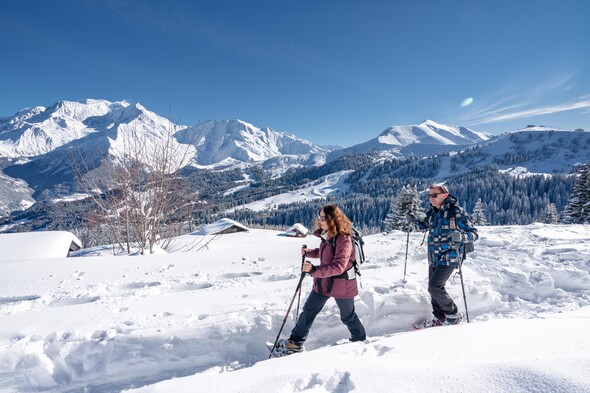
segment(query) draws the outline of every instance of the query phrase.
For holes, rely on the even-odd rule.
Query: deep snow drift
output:
[[[410,238],[406,285],[403,280],[406,234],[401,232],[365,237],[368,262],[363,266],[362,289],[355,305],[369,336],[367,342],[338,344],[349,336],[332,301],[328,302],[313,327],[304,353],[269,361],[265,341],[274,341],[299,277],[300,245],[318,246],[317,238],[289,238],[276,231],[257,230],[220,236],[185,235],[177,239],[170,253],[147,256],[109,256],[108,248],[80,251],[77,258],[10,261],[0,262],[0,392],[67,391],[113,392],[125,389],[154,392],[267,392],[506,391],[590,391],[590,227],[533,224],[528,226],[480,227],[481,238],[464,266],[464,279],[471,324],[413,332],[410,323],[428,317],[430,307],[426,284],[425,246],[420,246],[423,234],[413,233]],[[459,276],[453,276],[447,288],[460,308],[464,309]],[[295,323],[291,314],[281,336],[286,337]],[[311,278],[304,279],[302,303],[311,287]]]

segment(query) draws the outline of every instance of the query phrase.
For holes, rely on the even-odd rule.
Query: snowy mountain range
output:
[[[100,153],[116,154],[124,135],[132,131],[149,135],[148,140],[157,143],[168,130],[173,129],[178,143],[195,145],[193,164],[206,167],[242,163],[263,163],[271,158],[278,163],[266,165],[267,169],[281,165],[294,166],[322,165],[329,150],[286,132],[278,132],[268,127],[260,128],[241,120],[206,121],[193,126],[178,125],[148,110],[139,103],[132,104],[126,101],[111,102],[106,100],[87,99],[80,101],[60,101],[46,108],[41,106],[21,110],[12,117],[0,120],[0,157],[13,159],[26,158],[30,159],[50,153],[63,146],[81,148],[87,143],[107,148]],[[471,145],[489,139],[489,135],[462,127],[442,125],[430,120],[417,125],[393,126],[388,128],[375,138],[363,143],[332,152],[330,159],[346,155],[388,150],[392,155],[416,155],[437,153]]]
[[[45,191],[76,180],[72,170],[73,161],[83,158],[89,169],[100,167],[105,157],[122,157],[125,143],[133,133],[142,135],[142,142],[147,144],[147,149],[163,144],[170,133],[174,135],[173,145],[189,151],[189,165],[204,168],[224,168],[243,165],[262,164],[263,168],[277,176],[288,168],[323,164],[328,151],[305,140],[285,132],[277,132],[268,127],[263,129],[240,120],[222,121],[210,120],[192,127],[177,124],[148,110],[139,103],[133,104],[125,101],[113,102],[102,100],[87,99],[80,101],[60,101],[46,108],[41,106],[22,110],[12,117],[0,119],[0,167],[9,181],[0,184],[0,195],[5,196],[0,203],[0,212],[9,212],[19,207],[33,204]],[[25,181],[16,188],[12,185],[18,178]],[[66,194],[72,191],[71,187],[60,187]]]
[[[0,157],[13,158],[42,156],[66,145],[78,147],[91,139],[95,145],[101,140],[108,143],[108,153],[113,154],[119,147],[124,135],[132,131],[149,135],[148,141],[155,143],[172,128],[178,143],[194,143],[195,147],[193,162],[200,165],[214,165],[230,160],[250,163],[263,161],[281,155],[303,155],[306,159],[313,155],[324,156],[327,150],[286,132],[277,132],[269,128],[261,129],[241,120],[221,121],[210,120],[192,127],[175,124],[171,121],[148,110],[139,103],[133,104],[125,101],[115,102],[89,99],[77,102],[61,101],[47,108],[41,106],[20,111],[11,118],[0,121]]]
[[[333,152],[329,156],[329,160],[346,155],[363,153],[386,152],[393,156],[406,156],[415,155],[420,156],[456,150],[490,139],[490,135],[483,132],[477,132],[465,127],[443,125],[430,120],[426,120],[418,125],[405,125],[389,127],[376,137],[366,142]]]
[[[46,108],[41,106],[23,110],[11,117],[0,119],[0,196],[0,216],[35,205],[36,201],[70,197],[78,191],[72,165],[75,156],[82,157],[89,168],[100,168],[105,157],[121,156],[125,139],[133,133],[144,134],[146,143],[153,147],[164,142],[167,134],[173,133],[175,145],[186,148],[190,155],[190,166],[198,169],[221,170],[233,168],[243,172],[243,180],[220,190],[230,196],[229,189],[247,189],[255,180],[246,172],[255,165],[272,178],[278,178],[290,168],[318,167],[317,176],[307,172],[297,184],[306,189],[291,195],[310,195],[310,199],[348,190],[348,183],[338,182],[328,187],[329,191],[319,191],[315,182],[331,184],[327,179],[337,178],[342,171],[357,170],[354,166],[337,164],[339,157],[364,153],[377,153],[376,163],[391,157],[440,155],[438,173],[429,175],[443,180],[448,176],[470,171],[477,166],[496,165],[500,170],[516,174],[570,172],[574,165],[587,161],[590,154],[590,132],[558,131],[540,126],[531,126],[494,137],[468,128],[444,125],[428,120],[416,125],[394,126],[387,128],[371,140],[348,148],[332,151],[285,132],[277,132],[268,127],[260,128],[241,120],[207,121],[191,126],[176,124],[136,103],[88,99],[81,101],[61,101]],[[268,191],[260,201],[265,206],[274,202],[273,196],[286,191],[283,184]],[[363,181],[361,177],[353,176],[351,181]]]
[[[289,156],[304,165],[323,163],[328,151],[310,142],[285,132],[277,132],[267,127],[262,129],[241,120],[229,120],[221,121],[209,120],[194,126],[183,129],[176,134],[178,142],[194,144],[196,148],[195,162],[200,165],[207,166],[233,161],[240,162],[262,162],[279,156]]]
[[[90,169],[100,167],[105,157],[121,157],[125,142],[133,133],[144,135],[143,142],[150,146],[156,146],[165,142],[166,135],[172,132],[175,138],[173,143],[189,150],[191,165],[198,168],[218,169],[258,165],[274,177],[279,176],[290,168],[316,166],[324,164],[330,151],[286,132],[278,132],[268,127],[260,128],[241,120],[207,121],[193,126],[179,125],[147,109],[140,104],[123,101],[112,102],[107,100],[87,99],[79,101],[60,101],[48,107],[39,106],[21,110],[12,117],[0,119],[0,166],[9,180],[0,187],[0,195],[4,196],[2,211],[10,211],[17,207],[30,205],[46,190],[72,181],[75,177],[71,169],[74,156],[83,158]],[[446,151],[448,146],[456,147],[467,145],[486,139],[487,135],[459,127],[450,127],[428,121],[416,126],[402,126],[390,127],[374,140],[332,153],[334,157],[355,153],[389,149],[396,155],[403,154],[402,150],[416,152],[420,146],[431,151]],[[10,184],[20,179],[17,188]],[[69,192],[70,187],[62,187],[62,191]]]

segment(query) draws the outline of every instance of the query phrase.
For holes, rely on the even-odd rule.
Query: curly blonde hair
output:
[[[349,218],[344,214],[340,208],[335,205],[331,204],[327,204],[320,209],[319,213],[323,212],[326,217],[326,222],[328,226],[328,233],[334,236],[342,234],[347,235],[351,235],[352,224]],[[319,222],[316,224],[319,229]]]

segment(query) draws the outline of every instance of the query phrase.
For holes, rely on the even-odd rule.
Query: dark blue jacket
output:
[[[423,231],[428,229],[428,258],[430,266],[449,266],[458,267],[463,255],[464,247],[464,243],[454,243],[451,238],[451,233],[455,230],[465,234],[465,241],[474,241],[478,239],[478,233],[464,209],[457,205],[457,199],[450,194],[445,200],[439,209],[432,206],[424,220],[419,220],[412,216],[409,218]]]

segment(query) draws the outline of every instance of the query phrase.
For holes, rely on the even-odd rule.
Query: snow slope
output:
[[[404,125],[392,126],[383,131],[380,135],[366,142],[332,152],[329,156],[330,160],[346,155],[364,153],[381,152],[385,151],[395,156],[414,155],[427,155],[449,151],[457,150],[491,138],[487,133],[474,131],[465,127],[443,125],[430,120],[426,120],[418,125]]]
[[[535,225],[480,228],[481,238],[463,268],[471,323],[419,332],[410,331],[411,323],[429,316],[429,298],[426,289],[426,265],[422,234],[414,233],[410,238],[406,285],[403,281],[406,233],[366,236],[367,263],[363,266],[362,289],[355,305],[370,337],[363,343],[332,345],[349,336],[331,300],[316,320],[306,345],[307,352],[282,359],[269,359],[264,342],[275,339],[299,277],[300,245],[318,246],[317,238],[290,238],[277,231],[256,230],[219,236],[186,235],[176,239],[170,252],[148,256],[111,256],[107,247],[78,251],[75,258],[0,261],[0,392],[114,392],[127,389],[149,392],[350,392],[429,391],[502,392],[582,392],[590,389],[590,248],[590,226]],[[453,276],[447,287],[452,296],[463,309],[459,276]],[[290,315],[282,335],[287,336],[295,321]],[[302,301],[311,287],[311,279],[305,278]]]
[[[0,156],[7,157],[31,157],[47,153],[74,140],[82,138],[96,131],[92,123],[94,119],[103,117],[111,112],[116,112],[128,106],[127,101],[111,102],[104,100],[95,100],[89,99],[77,102],[67,101],[60,101],[47,108],[40,106],[21,110],[13,117],[0,122]]]
[[[348,185],[344,182],[353,171],[351,170],[346,170],[333,173],[322,177],[312,182],[303,185],[296,190],[279,194],[253,202],[235,207],[227,210],[227,213],[231,213],[237,210],[243,209],[247,209],[255,211],[272,210],[276,209],[280,204],[288,204],[324,198],[331,194],[338,193],[345,193],[348,189]]]
[[[590,325],[590,308],[586,308],[580,312],[549,316],[543,319],[525,319],[497,320],[482,324],[467,324],[447,329],[432,329],[427,331],[400,333],[359,343],[323,348],[301,355],[261,362],[252,367],[228,373],[215,369],[190,377],[163,382],[144,388],[128,391],[162,393],[166,392],[185,393],[196,392],[196,386],[207,392],[365,392],[370,393],[397,392],[581,392],[590,390],[588,355],[582,354],[590,342],[585,336]],[[547,341],[547,336],[563,338]],[[497,332],[511,332],[504,335]]]
[[[500,135],[490,140],[480,144],[479,149],[470,153],[476,152],[479,162],[473,161],[470,165],[477,163],[478,165],[493,164],[502,170],[510,172],[523,172],[522,168],[528,173],[541,173],[550,174],[556,172],[569,173],[574,165],[587,162],[590,155],[590,132],[585,132],[548,130],[530,127],[531,128]]]

